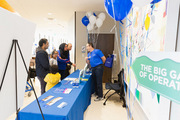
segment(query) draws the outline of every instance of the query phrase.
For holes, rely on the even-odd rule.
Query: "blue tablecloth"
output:
[[[39,101],[51,95],[55,97],[54,98],[59,97],[63,97],[63,99],[62,99],[51,106],[45,107],[46,103],[47,103],[53,99],[53,98],[45,102],[40,102],[40,105],[42,109],[45,120],[83,120],[83,116],[84,112],[90,104],[91,102],[91,90],[92,86],[91,77],[90,75],[86,75],[86,77],[84,77],[88,79],[88,81],[81,81],[79,88],[73,88],[72,84],[68,83],[68,85],[66,80],[63,80],[58,84],[48,91],[38,98]],[[18,120],[42,120],[42,117],[37,103],[36,100],[30,104],[19,112],[18,116]],[[72,90],[70,93],[70,94],[59,93],[55,93],[56,88],[72,88]],[[73,78],[77,78],[79,75],[80,70],[78,70],[76,71],[67,77]],[[65,102],[69,104],[63,108],[59,108],[57,107],[61,102]]]

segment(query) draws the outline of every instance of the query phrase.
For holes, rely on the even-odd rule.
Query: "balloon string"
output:
[[[118,51],[119,55],[119,60],[121,60],[122,61],[120,56],[121,54],[118,43],[118,37],[117,33],[118,35],[117,28],[117,27],[115,19],[115,14],[114,9],[113,0],[111,0],[113,12],[114,19],[115,27],[115,36],[117,44]],[[128,120],[129,120],[128,109],[128,107],[126,107],[127,114]],[[125,95],[125,100],[126,98],[126,93]],[[126,92],[126,91],[125,90],[125,92]]]
[[[116,42],[118,50],[119,56],[118,54],[119,58],[120,61],[121,59],[121,58],[120,55],[121,56],[118,42],[118,37],[117,33],[118,35],[117,28],[115,17],[115,13],[114,9],[113,0],[111,0],[113,13],[114,18],[115,30],[115,34]]]
[[[123,25],[122,27],[121,22],[119,22],[119,27],[120,37],[120,41],[121,53],[122,64],[123,64],[124,54],[123,56],[124,50],[123,48],[126,48],[123,46],[122,39],[123,41],[122,36],[123,32],[121,32],[121,26],[123,29]]]
[[[89,41],[90,37],[88,31],[88,29],[86,29],[87,34],[88,38],[88,42],[91,42]]]
[[[109,31],[111,32],[115,29],[116,25],[114,25],[112,29]]]

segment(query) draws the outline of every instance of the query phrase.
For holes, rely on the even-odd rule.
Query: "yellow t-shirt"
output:
[[[48,73],[45,78],[44,81],[47,82],[45,90],[47,91],[53,87],[57,84],[59,83],[61,76],[59,73],[54,74],[50,73]]]

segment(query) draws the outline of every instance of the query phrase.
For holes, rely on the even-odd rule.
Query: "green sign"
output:
[[[175,102],[180,103],[180,63],[174,61],[168,58],[157,61],[154,61],[149,58],[145,56],[141,56],[141,57],[136,58],[134,62],[133,63],[132,68],[134,72],[136,78],[139,84],[171,100]]]

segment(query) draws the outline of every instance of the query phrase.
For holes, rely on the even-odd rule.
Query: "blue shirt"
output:
[[[103,64],[103,62],[101,58],[101,57],[105,56],[104,55],[101,50],[97,49],[92,50],[94,51],[88,53],[88,58],[90,59],[87,59],[91,61],[90,62],[91,67],[95,67],[101,64]]]

